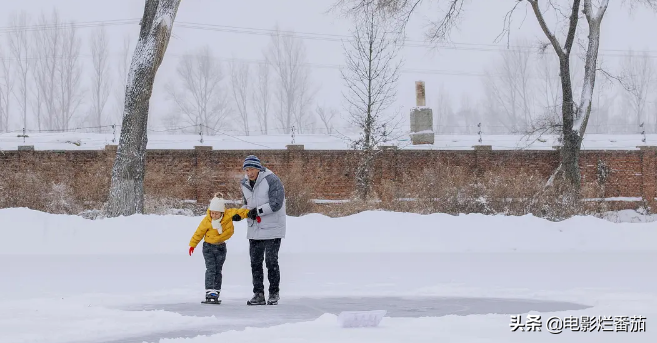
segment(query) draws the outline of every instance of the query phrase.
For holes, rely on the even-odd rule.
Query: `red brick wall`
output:
[[[284,179],[292,173],[303,173],[307,181],[313,183],[314,199],[343,199],[352,196],[354,170],[358,157],[355,151],[276,150],[250,151],[224,151],[210,150],[206,147],[198,147],[193,150],[149,150],[147,154],[146,193],[150,195],[195,200],[205,202],[217,191],[228,193],[226,197],[239,199],[237,182],[242,176],[241,166],[244,157],[250,154],[256,154],[265,165]],[[399,180],[408,175],[418,175],[426,168],[457,167],[479,175],[489,172],[513,175],[523,172],[534,172],[547,179],[559,163],[559,151],[507,151],[489,150],[485,148],[461,151],[399,150],[386,150],[381,152],[375,161],[374,186],[379,187],[382,183]],[[112,163],[116,147],[110,146],[103,151],[6,151],[0,155],[0,178],[14,177],[15,182],[33,182],[20,176],[36,172],[44,186],[52,182],[66,183],[70,186],[74,195],[85,201],[104,201],[109,185]],[[584,187],[597,183],[597,161],[603,161],[610,169],[609,177],[605,184],[604,194],[587,194],[594,197],[642,197],[653,205],[657,190],[657,152],[655,148],[648,147],[637,151],[581,151],[581,162]],[[7,207],[15,204],[2,204]]]

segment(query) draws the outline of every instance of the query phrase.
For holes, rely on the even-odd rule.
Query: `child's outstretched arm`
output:
[[[229,209],[226,209],[227,218],[228,217],[232,217],[233,222],[234,221],[242,221],[240,220],[245,219],[248,217],[249,209],[237,208],[233,208]]]
[[[190,255],[203,238],[208,230],[212,227],[211,220],[209,219],[209,215],[206,215],[201,222],[192,237],[189,244],[190,248]]]

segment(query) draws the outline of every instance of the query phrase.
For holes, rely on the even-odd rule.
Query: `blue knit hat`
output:
[[[248,167],[259,169],[260,171],[264,171],[265,169],[262,165],[260,161],[257,157],[253,155],[250,155],[244,160],[243,169],[250,168]]]

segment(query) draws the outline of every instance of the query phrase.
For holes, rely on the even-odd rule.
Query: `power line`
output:
[[[479,77],[486,76],[486,74],[463,71],[455,71],[431,69],[400,69],[400,74],[428,74],[454,76],[466,76]],[[299,63],[303,67],[317,69],[332,69],[339,70],[345,67],[344,65],[334,64],[306,63]],[[264,64],[268,62],[263,59],[253,59],[231,58],[212,57],[213,59],[223,61],[238,61],[253,64]],[[59,59],[64,57],[62,56],[44,55],[42,56],[37,56],[21,58],[20,60],[36,60],[50,58]],[[181,54],[167,53],[166,57],[185,58],[191,56],[197,56],[190,54]],[[19,59],[12,57],[0,57],[0,60],[7,60],[18,61]],[[92,58],[92,55],[88,54],[80,54],[79,57]]]
[[[299,38],[299,39],[325,41],[334,42],[342,42],[353,38],[347,35],[303,32],[267,29],[208,24],[178,21],[173,28],[177,27],[205,31],[212,31],[243,34],[270,36],[278,35]],[[443,44],[429,44],[423,41],[405,39],[403,46],[407,47],[436,48],[440,49],[472,51],[488,52],[511,51],[538,51],[538,47],[515,45],[511,45],[507,48],[504,46],[493,44],[471,43],[466,43],[454,42],[449,45]],[[626,57],[627,49],[598,49],[602,52],[606,51],[611,52],[621,52],[621,54],[598,54],[599,56],[618,57]],[[657,55],[650,55],[657,52],[656,50],[646,50],[644,51],[650,58],[657,58]]]
[[[504,74],[488,73],[481,73],[465,71],[455,71],[435,69],[423,69],[403,68],[399,70],[399,74],[423,74],[453,76],[482,77],[501,77],[505,76]],[[345,67],[344,65],[336,64],[326,64],[305,62],[307,63],[299,63],[302,67],[314,69],[328,69],[339,70]],[[213,56],[212,59],[226,62],[233,61],[237,61],[252,64],[264,64],[269,63],[263,59],[230,58],[216,57]],[[48,58],[60,59],[64,56],[42,55],[44,56],[32,57],[27,57],[18,59],[13,57],[0,57],[0,60],[10,60],[14,61],[23,60],[36,60]],[[199,56],[196,54],[183,54],[167,53],[165,57],[182,58]],[[529,76],[526,78],[545,80],[547,76]],[[79,57],[92,58],[92,55],[88,54],[79,54]],[[554,76],[553,79],[559,79],[559,76]]]
[[[17,25],[4,27],[0,27],[0,34],[7,34],[19,32],[33,32],[53,30],[66,29],[73,27],[76,28],[88,28],[104,26],[116,26],[136,24],[140,23],[140,19],[117,19],[115,20],[89,21],[85,22],[64,22],[57,24],[50,24],[28,25],[23,26]]]
[[[294,37],[299,39],[334,42],[342,42],[352,40],[352,36],[336,34],[292,31],[221,25],[178,21],[174,25],[174,29],[178,28],[208,31],[265,36],[277,35]],[[510,51],[538,51],[537,47],[517,45],[504,46],[495,44],[472,43],[454,42],[450,44],[430,44],[423,41],[406,39],[402,46],[409,47],[463,51],[489,52]],[[72,26],[76,28],[89,28],[103,26],[117,26],[137,24],[141,21],[138,17],[131,19],[121,19],[65,23],[57,24],[46,24],[23,26],[13,25],[15,26],[0,27],[0,34],[5,34],[23,31],[42,31],[68,28]],[[601,53],[598,56],[609,57],[625,57],[628,49],[604,49],[600,48],[599,52],[616,52],[615,54]],[[657,50],[644,50],[643,52],[650,58],[657,58]]]

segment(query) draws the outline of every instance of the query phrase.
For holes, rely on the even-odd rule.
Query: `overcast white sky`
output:
[[[466,14],[459,30],[451,38],[456,43],[470,44],[467,49],[408,47],[404,49],[405,68],[417,71],[404,73],[400,79],[399,104],[406,114],[415,103],[414,80],[426,81],[428,105],[432,105],[438,88],[444,84],[453,96],[453,103],[458,106],[464,93],[476,102],[482,95],[482,87],[479,75],[485,67],[500,52],[490,46],[501,30],[504,16],[517,0],[476,0],[468,2]],[[245,1],[183,0],[176,21],[183,22],[231,26],[258,29],[271,29],[278,24],[283,29],[307,33],[347,35],[350,27],[348,22],[326,12],[334,0],[257,0]],[[174,36],[158,76],[152,111],[166,111],[169,105],[162,100],[163,93],[160,87],[171,77],[177,63],[178,55],[206,44],[211,45],[219,58],[262,59],[262,52],[269,40],[269,36],[241,33],[182,28],[174,25]],[[653,56],[657,56],[657,41],[653,38],[657,28],[656,14],[644,9],[631,14],[619,8],[620,1],[613,1],[602,25],[601,55],[606,66],[615,67],[620,59],[616,55],[627,49],[650,50]],[[141,18],[144,0],[22,0],[3,2],[2,26],[8,26],[8,15],[14,11],[25,10],[34,15],[43,10],[59,9],[63,18],[81,22]],[[316,67],[312,71],[312,82],[321,89],[316,99],[318,103],[340,107],[342,86],[339,70]],[[308,62],[317,65],[343,65],[342,45],[338,42],[306,39]],[[522,4],[516,14],[513,35],[534,40],[545,40],[533,14]],[[423,9],[412,19],[408,34],[410,40],[422,40],[427,20],[435,17],[435,5]],[[117,56],[123,35],[128,32],[135,41],[139,28],[137,24],[106,27],[112,39],[112,54]],[[84,46],[84,63],[90,64],[89,50]],[[583,24],[579,35],[585,39],[587,25]],[[86,36],[93,28],[85,28],[80,31]]]

